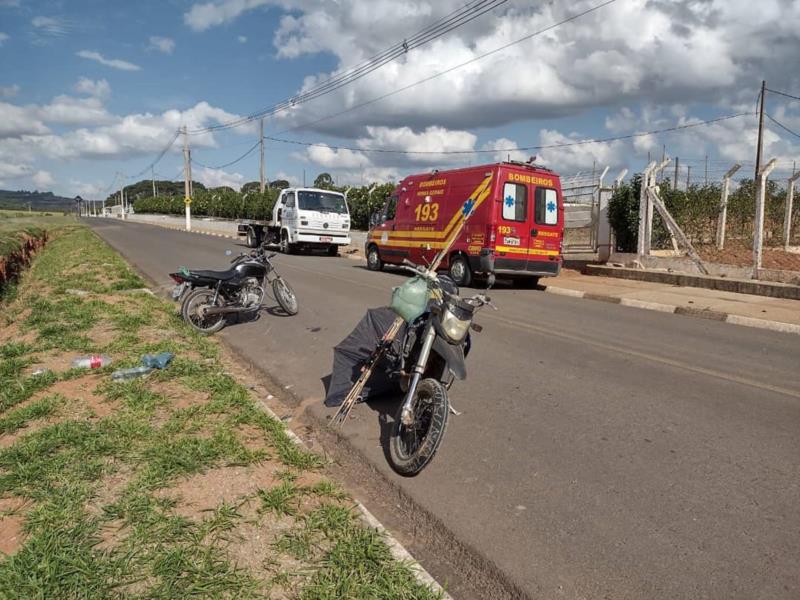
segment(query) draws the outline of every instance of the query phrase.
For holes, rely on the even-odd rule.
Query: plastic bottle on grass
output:
[[[110,356],[104,354],[102,355],[98,355],[82,356],[77,358],[72,361],[72,368],[92,369],[104,367],[110,364],[112,360]]]
[[[118,370],[112,373],[112,379],[115,381],[119,381],[133,379],[145,375],[154,369],[144,366],[137,367]]]

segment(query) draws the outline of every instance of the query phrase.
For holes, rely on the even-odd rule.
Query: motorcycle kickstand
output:
[[[456,410],[454,408],[448,399],[448,406],[449,412],[455,416],[460,416],[464,413]]]

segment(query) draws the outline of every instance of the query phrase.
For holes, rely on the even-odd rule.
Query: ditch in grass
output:
[[[394,560],[380,535],[362,525],[348,495],[321,473],[323,459],[293,444],[282,425],[259,409],[248,391],[225,371],[216,342],[195,335],[174,315],[174,306],[148,294],[128,292],[144,285],[125,263],[85,227],[70,227],[54,232],[48,245],[21,280],[14,301],[0,306],[0,550],[0,597],[131,597],[164,598],[198,597],[337,599],[342,598],[434,598],[438,595],[415,581],[410,566]],[[111,382],[111,370],[135,365],[143,353],[170,351],[177,356],[169,368],[130,382]],[[92,372],[70,369],[70,359],[79,353],[108,353],[113,365]]]

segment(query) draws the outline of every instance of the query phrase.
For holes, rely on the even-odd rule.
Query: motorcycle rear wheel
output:
[[[398,410],[390,435],[389,450],[392,468],[398,473],[405,476],[415,476],[425,468],[433,458],[440,445],[446,429],[449,407],[446,390],[440,382],[431,378],[420,381],[411,404],[415,422],[410,426],[403,425],[401,418],[402,404]]]
[[[214,291],[209,289],[197,289],[185,296],[181,309],[181,313],[183,320],[198,332],[207,335],[215,333],[224,327],[225,323],[224,315],[220,314],[211,316],[205,316],[201,313],[204,307],[214,306],[221,307],[223,304],[223,299],[218,296],[215,304],[211,304],[214,297]]]
[[[292,316],[297,314],[299,309],[297,299],[293,290],[286,280],[279,276],[272,283],[273,292],[277,301],[283,310],[288,314]]]

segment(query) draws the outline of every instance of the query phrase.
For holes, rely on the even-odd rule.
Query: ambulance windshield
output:
[[[305,191],[298,191],[298,208],[302,210],[309,210],[323,212],[331,212],[343,214],[347,214],[347,207],[344,199],[342,195],[333,193]]]

